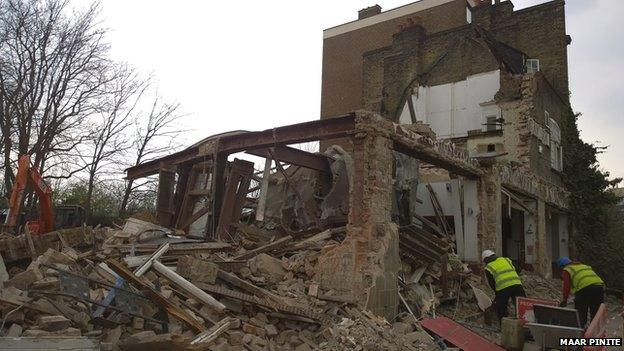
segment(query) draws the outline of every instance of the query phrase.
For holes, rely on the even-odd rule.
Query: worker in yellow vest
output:
[[[489,285],[495,292],[495,298],[493,302],[498,316],[499,320],[508,315],[508,304],[510,298],[512,302],[515,306],[517,296],[525,297],[526,295],[522,285],[522,282],[511,260],[506,257],[498,257],[492,250],[485,250],[482,254],[482,258],[485,265],[485,270]]]
[[[590,266],[574,261],[567,257],[562,257],[557,261],[557,265],[563,270],[562,275],[563,284],[562,295],[562,300],[559,306],[563,307],[567,306],[567,301],[571,290],[574,295],[574,305],[579,314],[579,320],[582,328],[586,327],[588,311],[591,316],[590,322],[594,318],[600,306],[604,301],[604,282],[594,271]]]

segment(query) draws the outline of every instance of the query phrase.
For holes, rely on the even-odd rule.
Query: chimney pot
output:
[[[366,18],[371,17],[380,13],[381,13],[381,9],[382,9],[380,5],[376,4],[376,5],[362,9],[358,11],[358,19],[362,19]]]

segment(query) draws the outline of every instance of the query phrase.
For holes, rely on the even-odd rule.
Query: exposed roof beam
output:
[[[330,172],[329,163],[326,156],[316,154],[293,148],[285,146],[279,146],[274,148],[272,156],[277,160],[293,165],[304,167],[328,173]],[[268,147],[261,149],[255,149],[247,150],[246,153],[257,156],[266,158],[270,156]]]
[[[218,142],[218,152],[228,154],[252,149],[264,148],[313,141],[341,138],[355,133],[355,114],[349,114],[344,116],[284,126],[257,132],[251,132],[225,136],[216,138]],[[211,139],[204,142],[173,154],[126,169],[128,179],[136,179],[157,174],[162,165],[171,166],[202,158],[210,159],[212,155],[206,151],[208,145],[216,140]]]

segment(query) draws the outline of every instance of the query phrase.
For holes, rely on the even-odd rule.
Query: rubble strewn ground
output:
[[[322,290],[316,282],[314,267],[323,247],[341,240],[345,229],[337,228],[296,238],[276,235],[267,241],[257,241],[258,230],[244,230],[255,234],[240,238],[237,244],[197,241],[174,235],[164,228],[131,218],[122,229],[100,228],[93,243],[79,247],[63,246],[61,240],[57,248],[49,248],[29,263],[11,264],[0,294],[2,306],[2,334],[9,337],[60,339],[78,342],[86,338],[99,342],[104,350],[183,350],[438,350],[435,340],[419,326],[419,319],[437,315],[447,316],[495,342],[500,338],[498,326],[487,323],[486,314],[478,306],[474,290],[482,290],[489,296],[493,295],[480,276],[473,273],[451,253],[447,268],[460,273],[450,278],[445,296],[441,282],[441,266],[437,263],[415,269],[405,262],[401,282],[401,296],[405,302],[394,320],[386,320],[360,308],[346,297]],[[559,293],[559,283],[533,274],[522,274],[526,289],[532,297],[556,299]],[[118,276],[132,277],[121,284]],[[116,297],[111,303],[110,294],[114,289]]]

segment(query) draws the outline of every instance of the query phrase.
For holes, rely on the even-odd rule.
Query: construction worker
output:
[[[526,295],[522,286],[522,282],[516,271],[515,267],[510,259],[506,257],[498,257],[492,250],[484,250],[482,256],[489,285],[496,293],[493,303],[497,313],[499,320],[508,315],[508,304],[510,297],[515,306],[517,296],[525,297]]]
[[[558,267],[563,269],[562,276],[563,283],[562,296],[562,300],[559,306],[563,307],[567,306],[567,302],[571,290],[574,295],[574,308],[578,311],[581,328],[586,328],[588,310],[593,319],[604,300],[604,282],[594,271],[591,267],[576,261],[572,261],[569,257],[561,257],[557,262]]]

